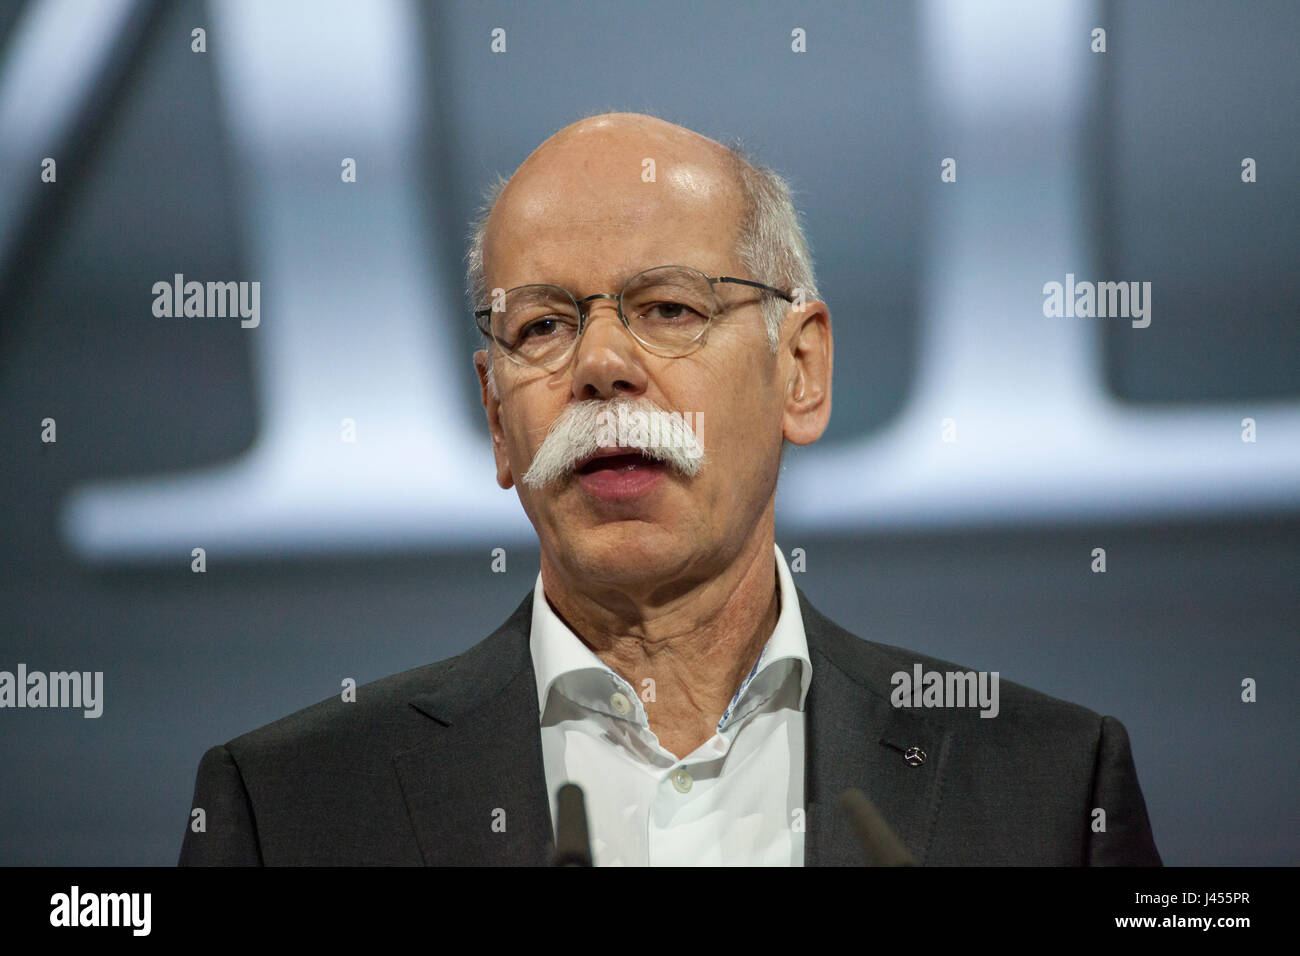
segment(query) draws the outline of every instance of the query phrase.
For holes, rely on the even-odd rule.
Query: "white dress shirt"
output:
[[[651,687],[633,687],[598,658],[560,619],[545,599],[540,572],[535,587],[529,643],[537,684],[545,774],[554,822],[557,790],[565,782],[577,783],[584,791],[594,865],[804,865],[804,704],[811,679],[811,665],[798,597],[782,552],[775,548],[780,605],[778,622],[757,661],[733,697],[713,736],[681,760],[661,746],[647,719]]]

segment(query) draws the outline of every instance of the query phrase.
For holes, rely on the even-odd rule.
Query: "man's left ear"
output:
[[[829,310],[824,302],[805,303],[801,312],[793,312],[786,322],[796,325],[782,346],[785,352],[783,364],[788,368],[783,436],[796,445],[811,444],[820,438],[829,423],[831,411],[831,386],[833,359],[833,346]]]

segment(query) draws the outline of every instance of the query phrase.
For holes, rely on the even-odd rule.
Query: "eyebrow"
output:
[[[617,274],[612,287],[612,291],[616,292],[624,286],[630,278],[648,269],[671,265],[687,265],[677,261],[659,263],[654,265],[625,267]],[[581,299],[594,293],[581,294],[573,285],[551,278],[534,280],[535,284],[543,284],[554,285],[564,288],[574,294],[576,298]],[[730,275],[730,271],[717,272],[717,276]],[[715,278],[713,273],[700,269],[705,274]],[[694,266],[690,268],[699,268]]]
[[[625,268],[616,275],[612,289],[615,293],[624,286],[631,277],[651,267]],[[575,295],[579,299],[586,297],[575,285],[562,281],[557,281],[549,278],[545,283],[559,286],[566,289]],[[588,295],[597,293],[585,293]]]

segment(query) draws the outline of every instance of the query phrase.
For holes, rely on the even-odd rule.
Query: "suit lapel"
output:
[[[841,793],[850,787],[863,790],[920,864],[925,863],[938,811],[939,784],[950,744],[950,735],[939,722],[913,711],[894,708],[888,700],[893,663],[874,646],[843,630],[815,610],[800,590],[799,594],[813,673],[806,704],[805,802],[808,807],[804,865],[861,865],[865,858],[837,801]],[[925,760],[917,765],[918,754],[907,760],[908,748],[920,748]]]
[[[542,755],[535,682],[529,649],[532,597],[531,592],[509,620],[489,638],[457,658],[439,685],[409,701],[411,706],[430,719],[430,741],[395,756],[394,763],[425,865],[550,865],[555,847]]]
[[[411,699],[409,705],[430,719],[431,739],[393,759],[422,856],[427,865],[550,865],[554,851],[554,834],[543,763],[534,673],[529,648],[532,593],[490,638],[458,657],[437,686]],[[850,634],[819,613],[798,591],[813,673],[806,704],[805,801],[806,808],[805,865],[862,865],[862,853],[836,801],[851,786],[863,790],[920,863],[925,863],[939,808],[940,783],[952,738],[941,722],[924,712],[894,708],[889,701],[890,677],[897,664],[870,643]],[[924,762],[904,757],[912,747],[924,752]]]

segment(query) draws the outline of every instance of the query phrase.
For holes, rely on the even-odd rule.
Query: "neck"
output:
[[[640,694],[653,730],[664,747],[681,758],[709,739],[736,690],[754,664],[775,628],[781,608],[774,553],[774,530],[770,521],[761,522],[733,559],[716,573],[672,592],[666,600],[661,581],[639,593],[574,587],[553,567],[549,567],[543,551],[542,584],[549,604],[570,628],[604,662]]]

